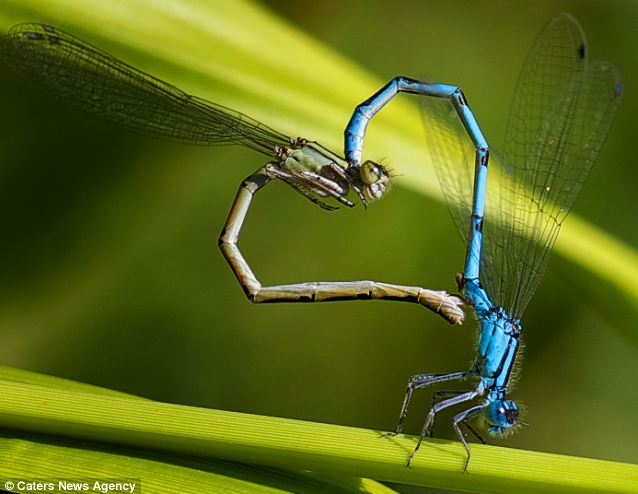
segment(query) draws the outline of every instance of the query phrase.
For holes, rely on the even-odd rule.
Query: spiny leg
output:
[[[469,424],[469,420],[471,420],[482,413],[485,408],[485,404],[475,406],[456,415],[453,419],[453,426],[467,453],[467,458],[463,470],[466,474],[471,457],[471,451],[459,424],[463,424],[485,443],[483,440]]]
[[[436,403],[444,399],[459,395],[466,391],[450,390],[440,390],[433,393],[431,403],[431,408],[435,406]],[[433,437],[434,434],[434,430],[436,422],[436,416],[429,433],[429,437]]]
[[[348,190],[344,190],[339,184],[314,172],[304,171],[300,175],[304,180],[306,184],[312,184],[312,187],[318,190],[326,190],[330,196],[347,205],[350,207],[354,206],[354,203],[346,198],[345,194],[347,194]]]
[[[469,372],[455,372],[457,373],[423,374],[418,374],[411,377],[408,383],[405,396],[402,405],[398,422],[395,431],[390,435],[396,435],[402,432],[403,423],[407,414],[408,410],[414,390],[435,384],[455,380],[464,380],[469,376]]]
[[[431,407],[433,407],[440,399],[444,399],[450,397],[456,396],[463,393],[463,391],[453,390],[447,391],[441,390],[443,391],[436,391],[432,396],[432,402]],[[486,444],[485,440],[480,434],[469,422],[465,421],[463,424],[482,444]],[[433,437],[436,418],[435,417],[428,437]]]
[[[456,396],[463,393],[463,391],[438,391],[433,393],[432,402],[432,408],[438,402],[439,398],[444,398],[449,397]],[[485,440],[475,428],[468,422],[464,420],[463,424],[482,444],[486,444]],[[428,437],[433,437],[433,433],[435,425],[436,417],[435,417]]]
[[[342,168],[334,163],[330,163],[330,169],[334,171],[337,175],[345,180],[352,188],[356,192],[360,199],[365,210],[368,206],[366,196],[361,188],[358,184],[354,177],[359,178],[360,172],[358,168],[349,167],[347,171]]]
[[[278,178],[297,181],[314,190],[319,194],[323,196],[329,196],[337,198],[337,196],[344,198],[349,189],[345,189],[336,182],[311,171],[298,171],[294,173],[273,166],[269,171]],[[354,207],[354,203],[350,202],[349,205]]]
[[[431,408],[429,412],[420,436],[416,446],[409,458],[406,466],[409,467],[413,458],[419,449],[424,438],[424,437],[428,435],[436,414],[447,408],[473,399],[480,395],[479,390],[471,390],[473,391],[466,392],[438,403]]]
[[[331,197],[343,204],[349,207],[353,207],[354,203],[346,198],[342,190],[331,181],[310,172],[306,172],[303,174],[294,174],[271,165],[267,165],[267,171],[273,178],[277,178],[288,183],[297,183],[307,188],[311,191],[323,197]]]
[[[278,176],[274,176],[270,173],[273,167],[266,165],[245,180],[240,187],[219,240],[219,246],[226,259],[249,299],[255,303],[290,302],[313,302],[362,299],[407,301],[420,304],[437,313],[452,324],[462,324],[465,315],[462,308],[464,302],[460,297],[451,295],[444,291],[435,291],[420,287],[397,285],[366,280],[342,282],[313,282],[274,286],[262,286],[237,246],[239,235],[254,194]]]
[[[363,206],[367,209],[367,199],[362,189],[358,184],[359,180],[359,170],[358,166],[355,167],[351,166],[345,169],[333,162],[328,165],[331,171],[338,177],[346,181],[355,191],[359,197]],[[317,142],[313,142],[314,146],[321,149],[326,156],[333,155],[336,161],[341,158],[324,146]]]
[[[486,441],[476,429],[471,425],[469,421],[464,421],[463,424],[474,436],[480,442],[484,445],[488,443]]]
[[[317,197],[318,194],[314,191],[309,189],[305,186],[301,184],[296,181],[289,180],[281,177],[281,180],[307,199],[320,207],[325,210],[330,211],[335,211],[339,209],[337,206],[334,206],[323,201]]]

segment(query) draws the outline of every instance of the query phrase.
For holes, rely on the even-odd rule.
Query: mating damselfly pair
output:
[[[575,200],[607,134],[622,92],[618,71],[610,63],[588,63],[583,32],[571,17],[562,15],[547,25],[526,61],[512,106],[503,157],[490,161],[498,165],[495,184],[487,185],[488,145],[462,91],[456,86],[426,83],[398,76],[356,109],[346,129],[344,158],[305,138],[292,139],[240,113],[190,95],[123,62],[72,35],[46,24],[19,24],[2,41],[2,54],[9,64],[51,93],[79,108],[126,127],[160,138],[195,144],[239,144],[269,155],[270,161],[242,183],[220,238],[220,247],[249,298],[255,302],[312,301],[355,299],[384,299],[417,302],[430,308],[454,323],[463,322],[462,302],[472,305],[479,320],[480,332],[476,360],[469,371],[443,374],[419,374],[410,380],[396,433],[400,431],[414,390],[444,381],[475,379],[477,384],[469,392],[437,393],[413,456],[431,428],[436,414],[446,408],[472,400],[477,403],[454,417],[454,427],[467,452],[466,469],[471,453],[460,426],[465,425],[480,438],[468,421],[482,416],[491,434],[500,436],[518,422],[518,406],[508,399],[511,372],[519,352],[520,317],[542,275],[559,228]],[[390,179],[386,170],[375,162],[362,161],[363,141],[369,120],[400,91],[431,97],[423,98],[428,146],[457,227],[467,242],[465,269],[457,278],[465,299],[440,291],[368,281],[303,283],[262,287],[236,245],[253,195],[272,180],[281,180],[305,197],[327,210],[335,207],[328,200],[351,207],[358,198],[362,203],[382,197]],[[471,139],[465,139],[452,127],[444,103],[451,107]],[[472,157],[458,158],[473,148]]]

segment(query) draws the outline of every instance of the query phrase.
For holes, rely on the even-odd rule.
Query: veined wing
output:
[[[239,144],[271,156],[277,147],[291,143],[288,137],[243,114],[197,97],[192,96],[173,86],[141,71],[81,40],[52,26],[37,24],[20,24],[13,27],[1,42],[0,53],[13,68],[23,73],[45,90],[75,107],[128,128],[155,137],[186,143],[208,145]]]
[[[473,179],[475,159],[475,152],[471,140],[462,124],[456,111],[449,100],[445,98],[422,98],[420,102],[425,130],[425,137],[426,147],[454,222],[464,242],[467,243],[468,239],[472,202]]]
[[[481,271],[481,280],[493,302],[506,308],[512,317],[520,317],[542,277],[546,268],[550,253],[562,223],[570,211],[598,155],[609,130],[622,93],[620,76],[615,66],[605,62],[588,63],[585,38],[577,22],[569,15],[560,15],[547,25],[526,60],[518,82],[509,118],[504,148],[505,160],[495,160],[495,167],[490,169]]]

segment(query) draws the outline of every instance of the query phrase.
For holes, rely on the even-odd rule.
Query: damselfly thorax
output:
[[[368,200],[380,199],[389,187],[390,179],[388,172],[384,167],[372,161],[366,161],[361,165],[348,163],[340,156],[318,143],[299,137],[286,146],[276,148],[277,162],[270,163],[265,166],[265,171],[273,177],[285,182],[313,202],[325,209],[331,210],[337,209],[319,198],[332,198],[349,207],[354,206],[354,202],[347,197],[353,189],[365,206]]]

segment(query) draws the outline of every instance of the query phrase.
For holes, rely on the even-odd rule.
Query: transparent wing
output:
[[[464,242],[467,243],[471,213],[475,152],[470,139],[449,99],[429,98],[422,98],[420,102],[424,124],[426,148],[433,165],[443,193],[456,226]]]
[[[622,88],[618,71],[612,64],[601,62],[588,63],[584,35],[574,19],[562,14],[547,25],[526,60],[518,82],[507,127],[503,159],[495,159],[490,171],[481,270],[482,282],[493,302],[506,308],[511,316],[520,317],[542,277],[561,224],[571,209],[602,146],[621,98]]]
[[[238,112],[188,94],[173,86],[143,72],[75,37],[51,26],[38,24],[20,24],[13,27],[2,40],[0,48],[1,54],[12,67],[25,75],[49,92],[79,109],[148,135],[175,141],[207,145],[239,144],[273,156],[276,147],[291,143],[288,137]]]

